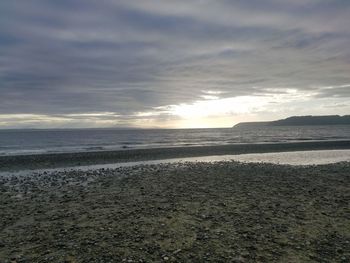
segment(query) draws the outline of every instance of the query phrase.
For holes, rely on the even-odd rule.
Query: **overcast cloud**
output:
[[[271,119],[304,114],[350,114],[350,0],[250,0],[243,1],[221,0],[138,0],[2,0],[0,4],[0,127],[75,127],[122,126],[155,127],[230,126],[238,121],[245,120]],[[209,112],[200,116],[182,114],[179,108],[191,110],[205,109]],[[222,102],[226,103],[227,110],[210,110]],[[261,98],[259,107],[250,107],[249,103],[256,106],[256,98]],[[247,102],[246,107],[239,106],[241,101]],[[220,120],[215,124],[211,117]]]

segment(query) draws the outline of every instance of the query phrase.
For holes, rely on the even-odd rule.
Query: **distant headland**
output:
[[[279,126],[300,126],[323,125],[350,125],[350,115],[339,116],[339,115],[318,116],[314,116],[308,115],[310,116],[294,116],[279,120],[274,121],[262,122],[242,122],[237,124],[233,126],[235,128],[240,127],[244,127]]]

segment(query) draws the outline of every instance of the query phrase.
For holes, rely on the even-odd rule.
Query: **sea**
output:
[[[169,147],[203,146],[236,144],[257,143],[255,144],[312,141],[321,141],[350,140],[350,125],[334,125],[332,126],[278,126],[247,128],[249,127],[233,128],[189,129],[79,129],[36,129],[14,130],[0,130],[0,155],[15,155],[80,152],[150,148]]]

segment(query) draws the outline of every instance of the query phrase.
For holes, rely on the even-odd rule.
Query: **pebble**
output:
[[[253,171],[265,169],[270,173],[265,177],[279,174],[283,169],[277,167],[275,173],[261,165],[250,165],[245,168],[238,165],[232,165],[232,177],[237,176],[238,184],[224,174],[219,173],[220,178],[227,181],[223,184],[217,181],[216,172],[225,171],[229,165],[217,165],[215,172],[209,165],[182,164],[175,169],[173,165],[159,166],[159,176],[146,166],[139,169],[129,168],[84,172],[75,171],[42,175],[11,180],[4,186],[5,180],[0,177],[0,193],[6,213],[0,219],[1,223],[15,226],[6,235],[5,243],[0,242],[1,253],[15,244],[26,249],[26,244],[30,242],[43,255],[40,259],[48,262],[56,259],[57,255],[51,260],[43,254],[51,247],[53,256],[59,247],[68,247],[77,252],[88,251],[79,255],[83,261],[94,262],[99,255],[102,260],[113,258],[113,246],[125,257],[121,262],[141,262],[138,258],[144,258],[144,262],[151,262],[154,257],[161,261],[173,261],[181,251],[178,257],[184,260],[199,262],[198,253],[214,251],[204,256],[209,260],[216,259],[221,260],[228,257],[210,247],[212,241],[216,244],[229,244],[230,251],[236,251],[232,256],[236,261],[254,262],[266,248],[266,258],[260,262],[278,261],[285,250],[283,246],[300,249],[297,253],[309,253],[304,246],[324,244],[324,251],[337,251],[336,259],[345,262],[348,258],[340,254],[345,252],[350,242],[339,232],[335,232],[332,242],[323,243],[328,238],[321,234],[310,238],[311,242],[297,232],[292,230],[288,216],[292,213],[298,216],[306,199],[302,196],[311,181],[315,190],[315,196],[322,210],[327,208],[321,207],[322,203],[332,204],[333,198],[326,195],[327,187],[319,182],[309,169],[311,180],[296,169],[293,175],[302,181],[294,186],[288,172],[283,173],[283,180],[274,182],[275,190],[267,183],[262,183],[262,179],[250,176],[240,177],[238,171],[249,169]],[[199,179],[199,175],[207,180],[214,180],[209,183],[214,189],[206,188],[208,195],[196,192],[206,181]],[[258,183],[254,196],[262,195],[261,201],[246,197],[244,193]],[[19,193],[31,193],[30,198],[19,201],[10,197]],[[188,179],[183,186],[179,187],[184,179],[181,168],[189,172],[185,175],[195,177],[195,183]],[[145,185],[146,197],[140,197],[139,190],[140,184]],[[128,174],[127,180],[115,179],[117,174]],[[297,206],[287,200],[293,200],[296,196],[301,199]],[[341,189],[336,198],[342,200],[345,193]],[[326,259],[334,256],[334,252],[323,253]],[[326,199],[320,198],[317,194],[321,188]],[[305,214],[292,224],[306,219],[309,215]],[[24,224],[19,220],[19,216],[30,219]],[[168,184],[167,175],[171,179],[172,187],[163,187]],[[278,237],[285,236],[287,240],[284,245]],[[128,246],[128,253],[123,254],[122,246]],[[329,180],[333,187],[337,187],[337,182]],[[54,243],[47,238],[53,233]],[[314,250],[315,259],[322,258]],[[214,191],[216,186],[220,188],[219,194]],[[19,232],[29,236],[15,236]],[[91,180],[91,185],[80,185]],[[34,252],[23,251],[27,260],[27,254]],[[337,174],[342,181],[343,172]],[[167,215],[172,219],[168,226]],[[189,246],[192,241],[195,245],[195,249]],[[324,173],[322,178],[323,182],[328,174]],[[39,258],[34,258],[31,262],[38,262]],[[328,227],[338,231],[334,225]],[[142,181],[145,174],[148,180]],[[340,214],[334,209],[339,219]],[[81,231],[85,236],[78,236]],[[30,206],[31,201],[36,206]],[[181,231],[176,231],[177,225]],[[176,246],[184,247],[178,250]],[[148,232],[148,225],[152,231]],[[338,201],[339,206],[344,204]],[[18,225],[12,224],[19,221]],[[241,253],[245,249],[249,251]],[[239,258],[234,257],[241,254]]]
[[[175,255],[182,251],[182,249],[178,249],[174,251],[173,254],[175,254]]]

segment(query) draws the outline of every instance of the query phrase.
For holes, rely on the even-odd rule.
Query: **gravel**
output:
[[[151,165],[84,171],[77,170],[62,172],[39,173],[29,176],[22,175],[0,176],[0,262],[345,262],[350,262],[350,163],[299,167],[267,164],[245,164],[234,162],[184,163]]]

